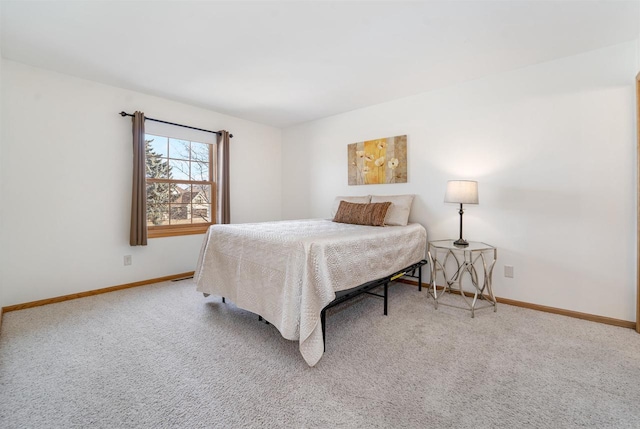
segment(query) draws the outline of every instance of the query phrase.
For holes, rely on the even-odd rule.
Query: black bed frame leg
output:
[[[321,313],[321,323],[323,339],[323,351],[326,351],[325,331],[326,314],[326,310],[322,310]]]
[[[384,285],[384,313],[385,317],[387,315],[388,301],[388,282],[385,282]]]
[[[421,291],[422,289],[422,265],[418,267],[418,290]]]
[[[227,302],[225,301],[225,297],[222,297],[222,303],[223,303]]]

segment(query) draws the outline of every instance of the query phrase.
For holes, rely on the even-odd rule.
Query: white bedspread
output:
[[[198,291],[228,298],[239,307],[261,315],[278,329],[284,338],[299,341],[299,349],[306,362],[311,366],[315,365],[324,353],[320,319],[321,310],[334,299],[336,291],[349,289],[370,281],[387,276],[425,258],[426,246],[426,230],[419,223],[406,226],[375,227],[337,223],[322,219],[247,224],[215,225],[209,228],[204,240],[195,274]]]

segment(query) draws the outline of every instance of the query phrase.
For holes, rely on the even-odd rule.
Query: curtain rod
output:
[[[194,127],[180,124],[161,120],[156,119],[148,117],[145,117],[145,120],[148,120],[167,124],[196,130],[205,132],[212,133],[219,135],[222,134],[218,131],[213,131]],[[122,117],[128,116],[133,118],[133,114],[131,114],[127,113],[123,111],[119,113]],[[228,136],[233,139],[233,137],[232,133]]]

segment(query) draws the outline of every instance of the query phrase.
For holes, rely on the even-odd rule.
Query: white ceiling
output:
[[[253,121],[283,127],[545,61],[555,59],[638,38],[640,34],[640,1],[545,1],[311,2],[262,2],[52,1],[1,1],[1,53],[4,58],[84,78],[192,104]]]

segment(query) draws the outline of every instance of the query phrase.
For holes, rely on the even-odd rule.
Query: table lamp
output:
[[[477,181],[459,180],[448,180],[444,201],[444,202],[460,204],[459,214],[460,216],[460,232],[459,239],[454,242],[454,245],[462,247],[466,247],[469,243],[463,239],[463,204],[478,204],[478,185]]]

